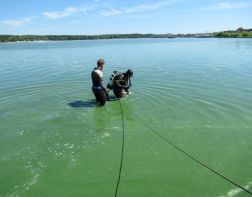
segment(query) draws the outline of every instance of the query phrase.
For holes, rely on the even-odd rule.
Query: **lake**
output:
[[[121,110],[119,101],[110,101],[103,107],[96,107],[92,91],[90,74],[99,58],[104,58],[106,62],[104,73],[104,84],[106,85],[113,70],[124,72],[130,68],[135,72],[132,80],[131,95],[121,99],[124,121],[124,149],[121,176],[117,197],[137,196],[154,197],[228,197],[232,196],[244,197],[248,194],[197,163],[162,139],[153,130],[199,160],[252,192],[252,39],[207,39],[177,38],[175,39],[143,39],[41,42],[6,43],[0,45],[0,196],[84,196],[105,197],[114,196],[117,182],[121,158],[123,126]]]

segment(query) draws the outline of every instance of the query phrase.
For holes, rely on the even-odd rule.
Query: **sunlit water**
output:
[[[106,85],[111,72],[115,70],[125,71],[130,67],[134,72],[132,94],[122,100],[125,122],[125,144],[123,165],[118,197],[140,196],[153,197],[221,197],[243,197],[248,195],[185,156],[157,136],[140,122],[140,119],[177,145],[207,164],[252,191],[252,39],[141,39],[137,40],[112,40],[29,43],[14,43],[0,44],[0,196],[84,196],[105,197],[114,196],[120,161],[122,137],[122,123],[119,101],[108,102],[105,107],[95,107],[91,90],[90,73],[99,58],[103,57],[107,62],[104,72]]]

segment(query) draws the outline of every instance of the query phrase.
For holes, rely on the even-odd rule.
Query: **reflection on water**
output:
[[[110,115],[106,107],[101,107],[103,108],[95,108],[93,112],[94,112],[93,114],[95,130],[98,134],[100,134],[104,132],[105,132],[105,128],[107,127],[110,122],[110,118],[111,114]]]
[[[79,101],[76,101],[68,103],[68,105],[69,105],[74,108],[88,108],[97,107],[96,101],[94,100],[87,101],[83,101],[77,100]]]

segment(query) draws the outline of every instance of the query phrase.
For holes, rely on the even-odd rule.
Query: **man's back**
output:
[[[93,82],[93,87],[103,87],[102,80],[103,75],[102,71],[97,68],[96,68],[91,72],[92,84]]]

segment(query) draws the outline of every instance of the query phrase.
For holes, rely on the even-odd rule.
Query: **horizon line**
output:
[[[233,31],[237,31],[238,27],[236,30],[225,30],[219,31],[207,32],[209,31],[204,32],[188,33],[139,33],[135,32],[131,33],[113,33],[95,34],[1,34],[0,32],[0,36],[93,36],[110,35],[131,35],[135,34],[142,35],[171,35],[188,34],[209,34],[222,32]],[[252,28],[247,28],[243,30],[252,30]]]

